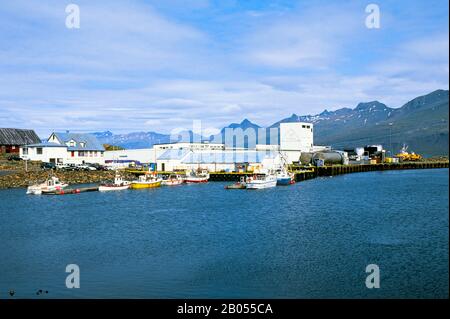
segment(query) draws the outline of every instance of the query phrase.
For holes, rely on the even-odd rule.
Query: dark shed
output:
[[[34,130],[25,129],[5,128],[0,128],[0,153],[19,153],[19,147],[25,145],[29,144],[40,143],[41,141],[40,139],[34,131]]]

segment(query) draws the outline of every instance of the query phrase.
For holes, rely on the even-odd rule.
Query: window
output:
[[[22,148],[23,155],[28,155],[28,148]]]
[[[76,145],[76,141],[72,140],[71,139],[68,143],[68,146],[73,147],[77,146]]]
[[[42,147],[38,147],[36,150],[36,154],[38,155],[42,155],[43,153],[43,148]]]
[[[84,156],[84,151],[79,151],[78,155],[80,156],[78,157],[84,157],[85,155]]]
[[[83,149],[86,145],[86,143],[84,142],[80,142],[80,145]]]
[[[302,128],[306,128],[306,126],[304,125],[302,125]]]

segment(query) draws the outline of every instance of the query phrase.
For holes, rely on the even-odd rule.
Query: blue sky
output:
[[[396,108],[415,97],[439,89],[449,89],[448,1],[444,0],[410,1],[251,1],[221,0],[90,1],[72,0],[80,7],[80,29],[67,29],[65,8],[71,1],[2,1],[0,8],[0,127],[33,127],[42,137],[55,130],[90,131],[110,130],[116,133],[136,131],[154,131],[167,133],[176,128],[192,128],[192,120],[201,120],[204,133],[213,133],[225,125],[247,118],[261,125],[268,125],[292,114],[314,114],[343,107],[354,107],[358,102],[378,100]],[[366,5],[376,3],[381,10],[381,29],[369,29],[365,27]]]

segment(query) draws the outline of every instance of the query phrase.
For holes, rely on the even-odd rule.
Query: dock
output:
[[[300,167],[293,171],[295,175],[295,180],[298,182],[324,176],[335,176],[345,174],[365,172],[393,170],[418,169],[449,168],[449,161],[446,162],[420,162],[394,163],[367,164],[359,165],[339,165],[316,167],[306,167],[300,168]],[[255,175],[251,172],[214,172],[210,174],[210,181],[239,181],[241,177],[245,177]]]
[[[345,174],[376,171],[415,169],[422,169],[445,168],[449,168],[449,161],[439,161],[433,162],[429,162],[414,162],[392,163],[367,164],[355,165],[337,165],[316,167],[310,166],[301,166],[291,167],[290,171],[294,172],[296,181],[298,182],[324,176],[333,176]],[[216,182],[231,181],[240,181],[242,177],[246,177],[256,175],[252,172],[210,172],[210,181]],[[126,172],[131,174],[138,175],[146,173],[146,171],[133,169],[127,169]],[[158,171],[155,173],[163,176],[172,174],[175,172],[168,172]]]
[[[44,195],[62,195],[77,194],[85,192],[89,192],[98,191],[99,187],[97,186],[93,187],[75,188],[70,188],[62,189],[57,191],[45,193],[41,193]]]
[[[296,181],[301,181],[324,176],[335,176],[345,174],[365,172],[395,170],[418,169],[449,168],[449,162],[408,162],[406,163],[383,163],[375,164],[353,165],[340,165],[330,166],[314,167],[310,170],[307,170],[295,172],[295,177]]]

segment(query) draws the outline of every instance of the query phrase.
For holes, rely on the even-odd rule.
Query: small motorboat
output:
[[[266,173],[268,174],[260,175],[256,175],[247,179],[246,189],[262,189],[275,187],[277,184],[277,178],[275,174]]]
[[[162,179],[158,178],[155,176],[148,173],[145,174],[140,176],[139,176],[138,180],[132,181],[130,187],[132,189],[133,189],[156,188],[161,186]]]
[[[161,185],[166,186],[172,186],[181,185],[184,181],[184,179],[179,175],[171,174],[167,179],[163,179],[161,182]]]
[[[230,185],[225,186],[225,189],[246,189],[247,187],[246,179],[245,177],[241,177],[240,181],[237,182]]]
[[[124,190],[129,188],[131,183],[132,182],[126,181],[124,181],[118,173],[115,176],[114,182],[112,183],[101,183],[98,189],[100,191],[109,191]]]
[[[208,182],[209,178],[209,173],[206,171],[199,172],[191,171],[186,177],[184,181],[187,183],[204,183]]]
[[[50,193],[61,190],[68,186],[68,184],[66,183],[61,182],[58,177],[54,176],[52,176],[43,183],[30,186],[27,189],[27,194],[38,195],[46,193]]]
[[[287,170],[284,169],[276,172],[278,173],[276,174],[277,178],[277,185],[287,185],[294,184],[295,182],[295,178],[294,174],[287,171]]]

